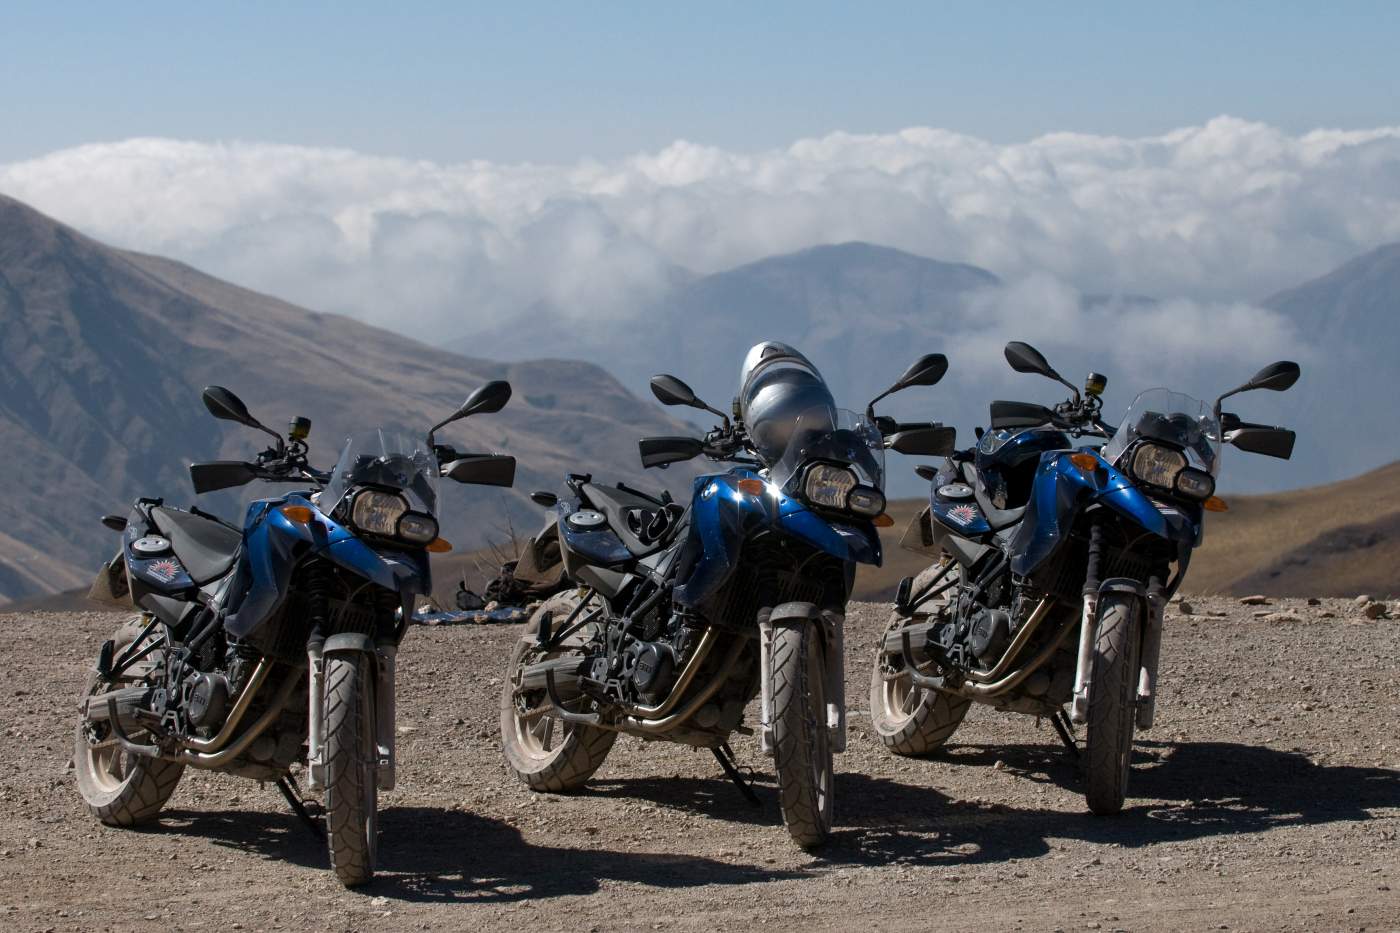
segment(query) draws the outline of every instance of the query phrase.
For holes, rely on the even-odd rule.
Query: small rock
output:
[[[1364,606],[1373,601],[1371,596],[1366,594],[1356,596],[1353,601],[1356,606]]]
[[[1309,597],[1306,602],[1310,606],[1320,606],[1322,603],[1321,599],[1314,597]]]
[[[1251,606],[1268,605],[1270,602],[1266,596],[1259,594],[1242,597],[1239,601],[1241,605]]]
[[[1267,610],[1259,610],[1261,611],[1256,611],[1252,614],[1255,619],[1267,619],[1276,614]]]
[[[386,906],[388,903],[388,898],[384,896],[377,896],[371,899],[371,905],[377,907]]]
[[[1183,615],[1192,615],[1194,612],[1194,608],[1189,602],[1182,600],[1177,604],[1178,611]]]
[[[1317,614],[1319,618],[1337,618],[1337,613],[1331,610],[1324,610]]]
[[[993,768],[998,771],[1002,771],[1006,770],[1007,766],[1004,760],[999,759],[994,763]]]
[[[1386,614],[1386,604],[1377,602],[1370,602],[1362,606],[1362,614],[1367,618],[1373,620],[1383,618]]]
[[[1276,612],[1268,614],[1265,618],[1265,621],[1276,623],[1296,623],[1302,621],[1299,616],[1286,612]]]

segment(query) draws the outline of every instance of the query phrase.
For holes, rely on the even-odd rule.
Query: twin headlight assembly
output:
[[[853,470],[834,464],[817,462],[807,467],[802,480],[802,497],[812,506],[848,512],[867,518],[873,518],[883,513],[886,506],[885,496],[876,488],[861,485]]]
[[[438,537],[439,525],[432,516],[423,513],[411,511],[405,498],[396,494],[370,489],[364,489],[355,494],[349,508],[349,524],[356,532],[387,538],[393,538],[413,545],[426,546]]]
[[[1207,472],[1189,466],[1186,456],[1179,450],[1153,443],[1140,443],[1132,453],[1128,472],[1136,479],[1151,486],[1174,493],[1191,500],[1204,502],[1214,494],[1215,484],[1213,477]]]

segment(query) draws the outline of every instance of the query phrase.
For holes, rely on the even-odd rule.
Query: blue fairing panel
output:
[[[235,637],[244,637],[274,613],[284,597],[295,565],[311,555],[321,556],[383,588],[407,596],[428,592],[432,584],[426,554],[378,551],[368,546],[349,530],[316,511],[316,520],[308,525],[290,521],[277,509],[283,505],[312,505],[301,495],[293,494],[280,499],[251,502],[245,520],[245,547],[241,572],[247,575],[248,585],[234,613],[228,617],[226,627]]]
[[[799,501],[781,494],[770,485],[764,494],[751,495],[738,490],[738,480],[760,478],[750,470],[737,469],[725,474],[702,476],[694,482],[688,538],[683,546],[690,557],[691,569],[684,583],[675,587],[674,598],[683,605],[694,606],[706,599],[728,579],[739,559],[744,541],[758,530],[777,529],[843,561],[879,565],[882,559],[880,541],[873,526],[859,521],[833,522],[815,513]]]
[[[1013,573],[1024,576],[1031,573],[1056,550],[1083,509],[1094,504],[1105,506],[1150,533],[1191,547],[1199,537],[1200,518],[1173,508],[1166,514],[1126,476],[1098,457],[1098,468],[1089,474],[1070,462],[1070,451],[1046,453],[1040,462],[1032,489],[1030,505],[1010,544]]]

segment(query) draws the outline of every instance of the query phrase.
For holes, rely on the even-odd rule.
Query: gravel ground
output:
[[[723,778],[708,752],[623,738],[587,792],[567,797],[532,795],[505,772],[498,745],[496,704],[503,662],[516,628],[415,628],[400,659],[400,788],[383,798],[380,877],[364,891],[345,892],[327,870],[323,848],[293,819],[273,787],[189,770],[159,825],[138,832],[107,829],[90,820],[78,798],[69,761],[75,699],[89,660],[120,617],[99,613],[1,614],[11,709],[0,731],[0,928],[15,930],[355,929],[710,930],[749,925],[774,929],[1201,930],[1400,930],[1400,694],[1400,620],[1366,618],[1350,600],[1244,606],[1235,600],[1195,599],[1189,615],[1169,610],[1157,728],[1139,739],[1128,807],[1120,818],[1097,819],[1084,812],[1075,772],[1046,723],[976,707],[945,753],[928,761],[893,758],[866,736],[869,650],[888,608],[857,604],[848,622],[851,751],[837,758],[837,836],[818,856],[795,849],[782,829],[770,772],[751,739],[735,743],[741,762],[758,770],[762,807],[752,809]]]

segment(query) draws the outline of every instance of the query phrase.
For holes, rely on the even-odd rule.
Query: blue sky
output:
[[[65,4],[21,2],[4,6],[5,54],[0,57],[0,162],[29,158],[70,145],[140,136],[298,143],[438,160],[572,162],[587,156],[609,159],[684,139],[742,151],[765,148],[836,130],[879,133],[916,125],[943,127],[1002,143],[1060,130],[1139,137],[1229,114],[1296,132],[1317,127],[1356,128],[1400,123],[1400,69],[1393,58],[1400,31],[1400,3],[1117,3],[837,4],[817,3],[393,4]]]

